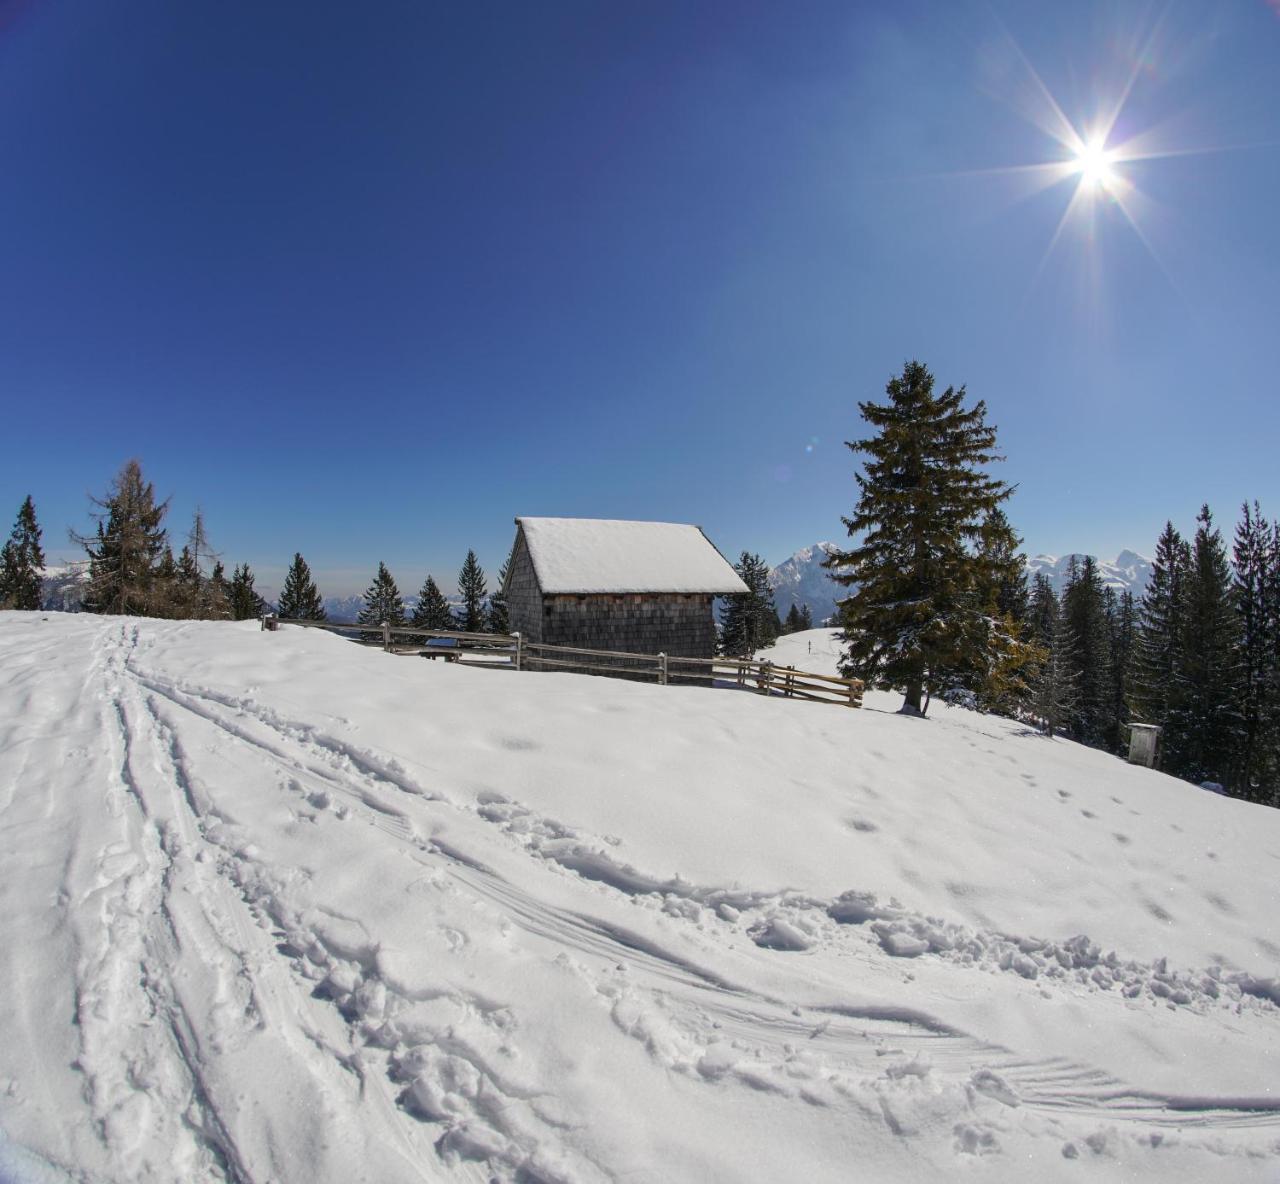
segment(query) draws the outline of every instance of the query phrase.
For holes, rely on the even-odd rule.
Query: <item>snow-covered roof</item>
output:
[[[728,594],[745,592],[746,588],[736,572],[696,525],[657,522],[564,518],[517,517],[515,521],[522,531],[543,593],[695,593]]]

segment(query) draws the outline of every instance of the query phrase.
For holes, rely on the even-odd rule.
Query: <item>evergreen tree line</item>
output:
[[[72,534],[88,555],[88,579],[82,607],[89,612],[150,616],[173,619],[252,619],[264,612],[265,603],[255,589],[255,578],[248,564],[237,565],[229,579],[222,560],[210,543],[201,509],[196,510],[184,544],[176,558],[164,523],[169,507],[168,499],[157,502],[153,485],[145,480],[138,460],[128,460],[103,497],[92,497],[96,527],[91,535]]]
[[[1230,556],[1208,506],[1201,507],[1191,539],[1185,539],[1169,522],[1158,539],[1151,580],[1139,602],[1128,592],[1104,587],[1092,557],[1071,564],[1061,599],[1041,573],[1034,581],[1025,622],[1025,631],[1040,653],[1031,706],[1050,732],[1060,731],[1084,743],[1118,753],[1127,751],[1130,722],[1161,726],[1160,765],[1164,771],[1197,783],[1214,782],[1239,797],[1280,805],[1280,523],[1267,522],[1256,503],[1243,505]]]
[[[469,550],[458,574],[458,606],[455,612],[431,575],[423,581],[412,614],[407,613],[396,579],[381,562],[365,595],[365,603],[356,617],[357,625],[379,626],[383,623],[448,632],[455,631],[470,634],[506,634],[512,629],[507,612],[507,599],[501,588],[507,579],[508,560],[498,573],[498,588],[489,596],[484,571],[473,550]],[[302,556],[294,556],[279,607],[280,616],[315,621],[324,621],[324,609]],[[291,599],[291,579],[305,592],[307,604]],[[284,612],[295,607],[308,610],[308,614]]]
[[[1239,796],[1280,805],[1280,523],[1267,522],[1256,503],[1244,506],[1230,557],[1206,505],[1188,541],[1168,523],[1157,544],[1153,576],[1141,599],[1105,586],[1093,557],[1072,562],[1060,598],[1042,573],[1029,586],[1020,542],[1001,507],[1013,490],[985,471],[998,457],[982,401],[966,409],[964,387],[936,395],[928,368],[913,361],[886,386],[887,402],[859,404],[875,434],[847,446],[869,456],[857,478],[861,498],[845,525],[860,545],[831,555],[826,564],[836,581],[854,589],[842,603],[844,674],[905,692],[904,711],[924,714],[933,695],[1036,722],[1050,736],[1058,733],[1117,754],[1127,751],[1130,722],[1162,727],[1160,767],[1199,784],[1211,780]]]
[[[202,511],[197,510],[181,551],[175,556],[165,524],[170,502],[157,500],[152,483],[145,480],[138,460],[127,461],[102,497],[91,497],[95,529],[88,535],[71,533],[88,557],[88,576],[82,603],[84,611],[176,619],[256,619],[271,608],[255,588],[255,576],[247,563],[236,566],[228,579],[223,562],[210,543]],[[391,573],[380,563],[357,624],[409,624],[425,629],[504,633],[509,631],[507,604],[501,589],[508,567],[504,562],[496,591],[488,595],[485,574],[473,552],[469,550],[459,575],[460,605],[456,613],[429,575],[410,619]],[[29,495],[21,505],[12,533],[0,551],[0,608],[38,610],[41,606],[41,582],[45,559],[33,501]],[[283,619],[325,620],[323,601],[302,555],[295,552],[275,609]]]
[[[460,604],[455,612],[431,576],[426,577],[411,616],[407,611],[396,580],[384,563],[380,562],[372,582],[364,594],[364,603],[357,616],[356,624],[379,628],[383,623],[439,631],[486,632],[506,634],[509,630],[509,617],[502,585],[505,581],[508,564],[504,563],[499,573],[497,589],[488,596],[486,577],[473,550],[469,550],[458,577]],[[282,619],[325,620],[326,612],[307,563],[300,553],[295,553],[279,598],[277,613]],[[379,635],[371,633],[366,636],[372,639]]]
[[[185,545],[175,559],[163,523],[169,502],[156,502],[153,487],[143,479],[138,461],[129,461],[118,474],[104,498],[94,498],[96,525],[92,535],[72,535],[84,546],[88,559],[88,578],[82,605],[86,611],[185,619],[246,619],[260,615],[264,603],[254,588],[254,576],[247,563],[236,567],[230,579],[208,540],[202,513],[197,510]],[[13,531],[0,554],[0,607],[33,610],[41,608],[41,583],[45,561],[33,500],[29,495],[21,505]]]

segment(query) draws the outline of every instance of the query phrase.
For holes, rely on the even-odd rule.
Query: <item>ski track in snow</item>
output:
[[[704,1090],[738,1089],[879,1122],[899,1141],[948,1128],[956,1156],[983,1158],[1020,1133],[1057,1140],[1066,1160],[1172,1140],[1230,1162],[1276,1149],[1280,1099],[1174,1096],[1065,1059],[1022,1058],[915,1009],[841,995],[805,979],[797,956],[819,947],[860,959],[933,959],[958,974],[1005,973],[1123,999],[1144,996],[1189,1009],[1275,1010],[1276,984],[1218,970],[1179,971],[1105,955],[1086,939],[1056,944],[950,924],[855,891],[831,900],[654,878],[611,856],[611,843],[543,817],[495,792],[473,804],[411,774],[402,761],[256,703],[152,670],[138,625],[108,622],[95,635],[80,700],[94,704],[109,827],[77,838],[63,892],[77,895],[75,991],[76,1063],[102,1155],[84,1178],[120,1180],[434,1180],[591,1181],[617,1178],[600,1141],[589,1139],[528,1058],[514,1055],[529,1021],[516,1005],[452,970],[429,973],[314,896],[308,868],[273,861],[238,818],[219,753],[234,745],[237,775],[256,765],[255,793],[271,787],[293,826],[369,827],[387,858],[414,864],[424,947],[442,968],[483,933],[584,982],[602,1016],[657,1065]],[[241,1083],[267,1063],[270,1086],[247,1095]],[[462,909],[470,916],[471,934],[448,923]],[[78,1175],[77,1153],[66,1148],[61,1168]],[[503,869],[536,866],[516,883]]]

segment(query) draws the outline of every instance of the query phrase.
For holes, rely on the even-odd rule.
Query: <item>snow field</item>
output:
[[[0,977],[9,1007],[0,1018],[0,1124],[25,1170],[111,1180],[946,1180],[962,1169],[996,1179],[1163,1178],[1267,1179],[1277,1166],[1275,900],[1266,875],[1280,851],[1274,816],[1008,723],[941,708],[928,723],[888,714],[897,701],[871,694],[863,712],[698,689],[653,687],[574,676],[469,670],[364,650],[315,631],[0,613],[0,914],[7,929]],[[829,632],[780,641],[774,661],[831,670]]]

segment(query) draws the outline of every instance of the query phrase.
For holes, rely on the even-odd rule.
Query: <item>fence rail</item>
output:
[[[724,657],[704,658],[608,651],[526,641],[520,634],[483,634],[395,625],[384,622],[378,625],[278,618],[268,615],[261,618],[262,630],[273,630],[283,624],[365,636],[351,638],[359,644],[380,646],[389,653],[416,654],[480,668],[517,670],[539,668],[653,678],[662,686],[677,681],[735,686],[763,694],[859,708],[862,704],[863,682],[781,666],[766,660]],[[420,637],[426,640],[418,645],[396,644],[398,637]],[[445,641],[451,645],[432,645],[433,641]]]

